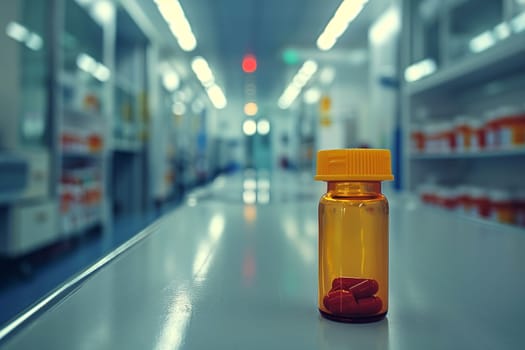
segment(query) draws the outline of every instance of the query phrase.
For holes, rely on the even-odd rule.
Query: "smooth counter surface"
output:
[[[148,228],[144,239],[94,273],[60,301],[6,336],[0,345],[3,349],[370,349],[520,349],[525,343],[525,231],[468,219],[442,211],[420,206],[416,201],[390,195],[390,309],[386,320],[369,324],[341,324],[321,318],[317,309],[317,205],[322,188],[307,177],[289,175],[259,176],[244,176],[220,178],[212,185],[189,196],[186,203]]]

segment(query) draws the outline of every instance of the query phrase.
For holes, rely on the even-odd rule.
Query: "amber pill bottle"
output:
[[[319,231],[318,300],[318,307],[322,316],[336,321],[360,323],[377,321],[385,317],[388,310],[388,261],[389,257],[388,234],[389,209],[386,197],[382,194],[381,181],[392,180],[390,151],[381,149],[339,149],[319,151],[317,157],[317,173],[314,179],[327,182],[327,191],[320,199],[318,210]]]

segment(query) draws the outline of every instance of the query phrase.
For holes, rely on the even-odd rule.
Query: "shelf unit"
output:
[[[107,76],[98,75],[97,71],[109,70],[109,64],[105,54],[108,28],[94,19],[86,8],[75,1],[62,0],[63,27],[59,34],[59,54],[57,62],[57,82],[60,93],[56,101],[58,118],[57,129],[58,139],[56,152],[58,169],[57,188],[60,215],[59,226],[61,237],[65,238],[84,234],[89,228],[100,227],[104,233],[109,229],[110,218],[108,211],[110,198],[107,191],[107,180],[109,156],[108,145],[109,136],[107,131],[110,124],[107,96],[111,88]]]
[[[402,124],[406,134],[403,145],[405,156],[403,160],[404,188],[410,191],[417,191],[420,186],[431,183],[448,188],[463,186],[476,187],[486,190],[496,189],[514,193],[525,189],[522,175],[525,171],[525,145],[517,145],[513,148],[483,149],[476,151],[425,153],[411,149],[411,133],[415,127],[424,128],[430,124],[453,123],[457,116],[466,115],[481,125],[485,122],[488,113],[504,106],[510,106],[525,110],[525,105],[522,97],[525,90],[525,9],[513,0],[496,0],[492,2],[477,0],[446,1],[431,14],[424,7],[432,2],[425,0],[405,0],[402,42],[402,67],[404,71],[424,60],[434,61],[437,70],[414,81],[405,81],[402,85]],[[473,9],[478,12],[476,16],[464,16]],[[491,40],[481,39],[482,50],[476,46],[483,35]]]
[[[462,152],[440,153],[432,153],[414,152],[410,153],[410,158],[413,160],[436,160],[443,159],[441,160],[454,159],[481,159],[485,158],[489,159],[493,158],[514,157],[525,157],[525,147],[518,147],[512,149],[483,151],[473,152]]]

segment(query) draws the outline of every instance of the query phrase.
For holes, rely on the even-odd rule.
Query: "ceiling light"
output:
[[[486,31],[471,39],[469,43],[469,48],[472,52],[477,53],[478,53],[487,49],[494,45],[496,43],[496,39],[491,31]]]
[[[181,48],[185,51],[189,52],[194,50],[196,48],[197,44],[196,38],[195,38],[193,34],[181,38],[177,40],[177,42]]]
[[[332,83],[335,77],[335,69],[332,67],[326,67],[322,70],[321,70],[319,78],[321,83],[328,85]]]
[[[406,81],[411,82],[418,80],[435,72],[437,68],[436,62],[432,59],[425,59],[421,61],[413,64],[406,68],[404,75]]]
[[[256,192],[254,191],[244,191],[243,194],[243,202],[246,204],[252,204],[256,203]]]
[[[317,88],[309,88],[304,94],[304,99],[305,103],[309,104],[313,104],[317,103],[320,99],[321,95],[321,91]]]
[[[10,22],[6,27],[6,35],[17,41],[21,42],[25,42],[27,36],[29,35],[30,31],[24,26],[16,22]]]
[[[76,62],[78,68],[86,72],[93,72],[96,70],[97,66],[97,62],[90,56],[86,54],[82,53],[78,55]]]
[[[282,109],[286,109],[290,107],[295,100],[299,95],[303,87],[304,87],[317,71],[318,67],[317,63],[312,60],[307,60],[301,67],[283,93],[280,97],[278,101],[278,106]]]
[[[337,40],[346,30],[350,22],[356,18],[368,0],[344,0],[340,5],[333,16],[328,23],[323,31],[317,39],[317,45],[319,49],[325,51],[331,49],[335,44]]]
[[[253,116],[257,114],[258,110],[258,105],[254,102],[249,102],[245,104],[244,109],[244,113],[248,116]]]
[[[257,132],[261,135],[267,135],[270,131],[270,125],[269,121],[265,119],[262,119],[257,122]]]
[[[35,51],[36,51],[40,50],[43,46],[43,40],[41,36],[35,33],[30,33],[27,37],[25,41],[26,46],[31,49]]]
[[[176,39],[179,46],[185,51],[193,51],[197,46],[197,41],[180,3],[178,0],[154,0],[158,7],[159,11],[164,19],[168,24],[172,33]]]
[[[108,67],[107,67],[101,63],[97,63],[96,69],[92,72],[93,76],[100,81],[103,82],[107,81],[110,78],[111,74],[111,73]]]
[[[191,65],[192,69],[203,86],[206,87],[213,85],[214,81],[214,76],[207,62],[203,57],[198,56],[193,59]]]
[[[243,132],[246,136],[251,136],[255,134],[257,130],[257,126],[256,122],[252,119],[248,119],[244,121],[242,126]]]
[[[510,36],[511,32],[509,25],[505,22],[503,22],[495,26],[494,31],[495,36],[500,40],[502,40]]]
[[[399,32],[401,26],[400,19],[400,15],[399,11],[397,7],[392,6],[382,14],[374,23],[371,27],[370,32],[370,41],[375,45],[380,45],[390,39],[391,37]]]
[[[165,89],[171,92],[175,91],[180,85],[180,79],[178,75],[175,71],[171,70],[166,70],[164,74],[162,76],[163,85]]]
[[[100,0],[96,2],[95,2],[92,8],[92,14],[95,19],[100,23],[103,24],[108,23],[113,20],[114,16],[114,8],[113,4],[109,1],[105,0]]]
[[[522,13],[518,15],[511,20],[511,25],[514,31],[517,33],[521,32],[521,31],[525,30],[525,12],[522,12]]]
[[[307,60],[303,65],[300,71],[301,72],[305,74],[309,77],[311,77],[317,71],[318,67],[317,63],[315,61],[311,60]]]
[[[246,73],[252,73],[256,71],[257,67],[257,61],[255,56],[251,54],[247,54],[249,55],[245,55],[242,61],[242,70]]]
[[[218,85],[215,84],[210,87],[206,89],[206,91],[210,100],[214,106],[214,107],[218,109],[222,109],[226,107],[227,103],[226,97],[225,96],[222,90]]]

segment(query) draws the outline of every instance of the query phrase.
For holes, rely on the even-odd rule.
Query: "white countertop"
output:
[[[414,201],[390,195],[390,310],[385,320],[369,324],[344,324],[322,319],[317,310],[317,205],[321,187],[306,177],[295,178],[288,175],[255,181],[240,176],[218,180],[213,185],[190,196],[188,202],[149,227],[136,238],[137,243],[119,250],[68,287],[59,292],[38,312],[20,326],[4,330],[1,349],[332,349],[519,349],[525,345],[525,231],[468,219],[430,208],[422,208]],[[243,204],[243,182],[248,193],[253,187],[265,203],[269,191],[269,204]],[[253,195],[247,194],[244,199],[251,201]]]

